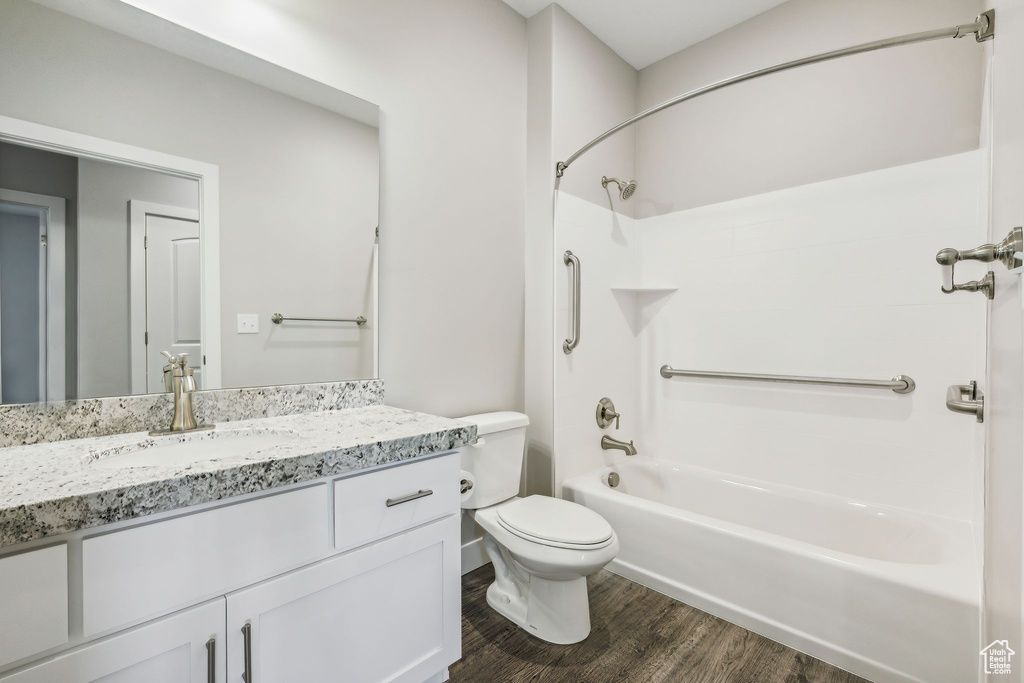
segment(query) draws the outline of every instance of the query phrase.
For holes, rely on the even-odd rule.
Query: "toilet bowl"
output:
[[[616,556],[619,546],[618,539],[607,521],[594,511],[573,502],[537,495],[521,498],[518,494],[528,418],[520,413],[502,412],[470,416],[459,419],[477,424],[478,442],[461,450],[463,486],[463,506],[484,532],[484,548],[494,567],[495,580],[487,590],[488,604],[511,621],[537,637],[552,643],[567,644],[578,642],[588,637],[591,628],[586,577],[602,568]]]

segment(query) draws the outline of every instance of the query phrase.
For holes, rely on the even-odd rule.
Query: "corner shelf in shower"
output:
[[[673,293],[678,290],[678,287],[669,285],[654,286],[634,285],[620,285],[611,287],[612,291],[639,294],[648,294],[663,295]]]
[[[679,287],[664,283],[650,285],[632,284],[614,285],[610,289],[619,301],[620,306],[627,317],[634,335],[638,335],[667,301],[669,297],[677,291]]]

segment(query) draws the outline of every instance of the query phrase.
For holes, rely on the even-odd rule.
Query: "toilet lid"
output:
[[[605,543],[613,536],[613,530],[606,520],[597,513],[581,505],[568,501],[540,495],[533,495],[501,506],[497,512],[500,522],[512,531],[521,535],[544,541],[577,545],[592,545]]]

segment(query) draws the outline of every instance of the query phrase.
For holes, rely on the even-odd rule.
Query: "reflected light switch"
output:
[[[259,318],[258,314],[238,314],[237,319],[237,334],[257,334],[259,331]]]

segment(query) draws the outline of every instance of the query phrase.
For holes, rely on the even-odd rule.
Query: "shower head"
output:
[[[613,182],[618,186],[620,199],[624,201],[629,200],[635,192],[637,187],[637,183],[634,179],[627,182],[622,181],[616,178],[611,178],[603,176],[601,181],[602,187],[606,188],[609,182]]]

